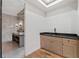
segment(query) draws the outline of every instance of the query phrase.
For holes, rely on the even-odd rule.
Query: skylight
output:
[[[63,0],[38,0],[41,4],[48,8],[49,7],[58,3],[62,1]]]

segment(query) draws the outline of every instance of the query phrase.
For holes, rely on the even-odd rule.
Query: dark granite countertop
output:
[[[46,32],[42,32],[44,33],[40,33],[40,35],[48,36],[55,37],[65,38],[72,39],[79,40],[79,36],[77,34],[67,33],[56,33]]]

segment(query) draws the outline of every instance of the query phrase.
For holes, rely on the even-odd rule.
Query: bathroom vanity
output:
[[[71,58],[76,58],[74,57],[78,58],[79,56],[79,36],[78,38],[77,34],[73,34],[61,33],[53,33],[45,32],[40,34],[41,42],[41,48],[53,53],[57,54],[61,56]]]
[[[19,46],[19,47],[23,47],[24,45],[24,33],[13,33],[12,36],[12,41],[16,42]]]
[[[16,42],[19,46],[19,47],[23,47],[24,45],[24,9],[20,11],[17,15],[17,19],[19,20],[16,26],[16,30],[17,29],[15,33],[12,33],[12,41]]]

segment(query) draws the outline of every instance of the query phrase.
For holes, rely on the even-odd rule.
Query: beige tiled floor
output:
[[[17,44],[14,42],[4,42],[6,43],[2,43],[2,57],[4,58],[8,57],[6,58],[15,58],[24,57],[24,47],[19,48]]]

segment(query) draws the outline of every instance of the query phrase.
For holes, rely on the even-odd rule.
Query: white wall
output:
[[[25,55],[27,55],[35,51],[40,48],[40,31],[43,29],[39,27],[43,27],[43,20],[45,15],[44,14],[44,13],[30,4],[27,3],[25,7],[25,22],[24,20],[25,24]],[[41,17],[41,15],[42,15],[42,16]]]
[[[15,32],[16,28],[15,30],[15,25],[17,22],[17,17],[16,16],[12,16],[4,14],[2,14],[2,42],[7,42],[12,40],[12,33]]]
[[[56,27],[57,31],[57,32],[62,33],[75,33],[74,27],[75,29],[74,21],[78,20],[76,18],[77,14],[75,10],[71,10],[71,11],[61,13],[56,15],[50,16],[47,17],[47,22],[49,26],[48,28],[48,32],[51,31],[49,32],[54,32],[54,27]]]
[[[63,7],[57,8],[57,9],[47,13],[47,15],[46,20],[48,24],[47,23],[48,28],[47,26],[47,32],[50,32],[48,31],[53,32],[54,32],[54,27],[56,27],[57,31],[57,32],[62,33],[76,33],[76,25],[75,24],[77,23],[75,23],[77,20],[77,4],[75,3],[71,4],[73,5],[68,5]]]
[[[79,0],[78,1],[78,8],[77,12],[78,14],[78,18],[76,24],[77,22],[76,28],[77,26],[77,33],[79,36]]]

